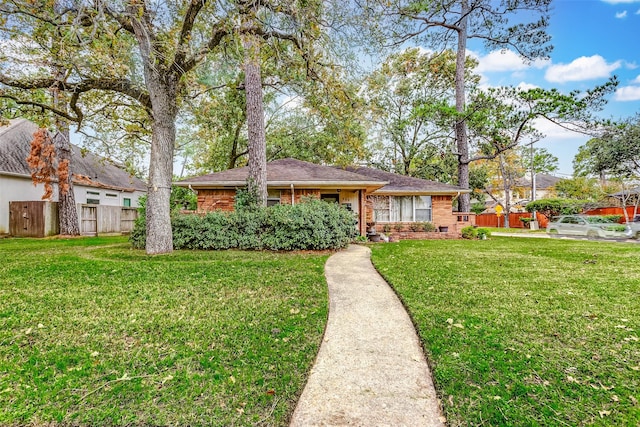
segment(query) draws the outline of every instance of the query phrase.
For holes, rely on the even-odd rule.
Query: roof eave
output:
[[[450,195],[454,196],[465,193],[471,193],[471,190],[462,190],[464,189],[456,190],[386,190],[383,188],[375,191],[372,195]]]
[[[272,181],[268,181],[267,186],[273,188],[289,188],[292,184],[295,188],[299,188],[342,189],[370,189],[372,190],[381,188],[388,184],[388,182],[362,181]],[[185,187],[190,187],[194,189],[219,189],[245,187],[247,181],[182,181],[174,183],[176,186]]]

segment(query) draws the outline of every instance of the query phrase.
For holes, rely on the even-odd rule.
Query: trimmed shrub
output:
[[[477,228],[476,230],[478,239],[485,239],[491,236],[491,233],[489,229],[485,228]]]
[[[423,225],[423,230],[426,232],[434,232],[436,231],[436,227],[433,223],[429,222],[424,222]]]
[[[465,239],[476,239],[478,235],[477,230],[474,226],[468,226],[461,229],[461,237]]]
[[[473,226],[464,227],[461,231],[461,237],[465,239],[485,239],[491,236],[490,230],[486,228],[477,228]]]
[[[356,221],[353,213],[337,204],[328,203],[313,199],[294,205],[277,205],[266,208],[239,208],[230,213],[212,212],[204,216],[177,214],[172,217],[172,225],[174,249],[189,249],[214,250],[235,248],[249,250],[320,250],[341,248],[347,246],[358,234],[355,228]],[[145,226],[144,215],[137,222],[129,239],[135,248],[145,248]]]
[[[417,222],[414,222],[409,224],[409,229],[414,232],[418,232],[423,230],[423,227],[421,223]]]

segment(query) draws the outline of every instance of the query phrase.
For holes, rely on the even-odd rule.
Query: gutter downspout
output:
[[[291,205],[294,206],[295,206],[295,201],[294,184],[292,183],[290,184],[291,192]]]

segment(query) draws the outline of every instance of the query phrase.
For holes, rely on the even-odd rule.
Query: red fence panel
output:
[[[480,214],[476,216],[476,225],[479,227],[504,227],[504,215],[499,218],[496,214],[490,213],[486,213],[484,214]],[[524,224],[521,220],[521,218],[531,218],[531,213],[524,212],[526,213],[513,213],[509,214],[509,222],[510,228],[525,228]],[[537,213],[536,218],[539,224],[539,228],[546,228],[548,222],[547,218],[539,213]]]

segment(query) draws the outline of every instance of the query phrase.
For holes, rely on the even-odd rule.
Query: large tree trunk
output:
[[[458,152],[458,185],[464,189],[469,189],[469,152],[467,130],[466,122],[464,118],[465,102],[465,67],[467,35],[467,14],[469,10],[468,1],[464,0],[461,3],[461,14],[463,17],[459,23],[458,36],[458,46],[456,58],[455,90],[456,106],[456,110],[459,114],[459,118],[455,125],[455,131],[456,145]],[[470,193],[462,193],[458,200],[458,210],[461,212],[470,212]]]
[[[53,140],[58,160],[58,210],[60,234],[75,236],[80,234],[78,215],[73,187],[71,170],[72,160],[72,150],[69,139],[69,131],[68,124],[62,120],[59,120],[57,125],[58,131],[54,137]]]
[[[508,168],[505,164],[505,162],[503,154],[499,154],[499,164],[500,172],[502,176],[503,184],[503,189],[505,197],[504,215],[505,217],[503,227],[506,228],[510,228],[509,216],[511,204],[510,190],[512,186],[511,178],[511,174],[508,170]]]
[[[57,176],[58,180],[58,203],[59,229],[60,235],[68,235],[75,236],[80,234],[79,222],[73,188],[71,166],[72,168],[72,150],[70,142],[69,127],[69,122],[56,115],[56,127],[57,131],[53,139],[56,155],[58,162]],[[51,87],[51,92],[53,100],[52,104],[58,109],[62,111],[66,111],[66,101],[58,86]],[[58,67],[54,67],[54,76],[60,82],[64,81],[65,75],[64,70]]]
[[[152,71],[147,75],[150,89],[152,104],[152,139],[150,155],[149,178],[146,211],[146,254],[159,254],[172,252],[173,248],[170,212],[170,199],[173,170],[173,161],[176,132],[175,122],[177,114],[176,102],[178,85],[175,76],[169,76],[165,82],[158,75]]]
[[[247,186],[249,192],[255,195],[259,206],[266,206],[267,196],[266,144],[263,105],[263,99],[260,64],[260,53],[259,42],[254,35],[248,34],[243,38],[243,46],[245,50],[244,58],[245,88],[248,134],[248,164],[249,170]]]

